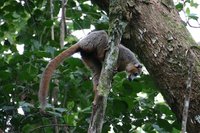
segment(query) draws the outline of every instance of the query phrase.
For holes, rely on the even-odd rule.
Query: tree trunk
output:
[[[150,74],[154,79],[163,96],[170,107],[175,114],[178,119],[181,123],[184,105],[184,99],[188,92],[186,82],[188,78],[188,69],[189,69],[187,52],[191,47],[196,45],[190,34],[186,28],[183,24],[181,19],[172,2],[165,3],[165,2],[158,0],[151,0],[147,1],[137,0],[124,0],[127,6],[126,9],[126,13],[123,14],[129,23],[123,36],[122,44],[126,45],[128,47],[138,55],[140,60],[144,63]],[[200,105],[199,107],[200,99],[200,66],[199,62],[200,58],[200,51],[197,47],[196,49],[191,49],[194,53],[193,59],[195,66],[192,75],[192,83],[191,92],[190,103],[187,122],[187,132],[192,133],[196,133],[200,131]],[[108,11],[108,0],[92,0],[92,2],[98,4],[101,9]]]

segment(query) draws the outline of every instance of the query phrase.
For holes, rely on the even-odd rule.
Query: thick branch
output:
[[[95,104],[93,106],[93,110],[89,128],[88,131],[88,133],[101,133],[104,119],[105,111],[107,104],[107,98],[111,88],[112,81],[114,69],[116,67],[119,50],[117,46],[120,43],[123,31],[126,24],[121,21],[122,19],[122,6],[123,0],[110,0],[110,14],[109,19],[110,17],[109,34],[109,43],[110,49],[107,53],[106,57],[101,73],[99,81],[99,84],[97,88],[97,95],[95,100]]]

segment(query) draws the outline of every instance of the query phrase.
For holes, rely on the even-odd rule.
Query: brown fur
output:
[[[91,32],[88,36],[81,40],[77,43],[64,51],[57,56],[51,61],[48,64],[42,75],[42,77],[40,83],[40,87],[38,95],[39,96],[39,100],[41,103],[42,109],[44,109],[46,102],[46,98],[48,93],[49,83],[54,70],[55,70],[58,65],[66,58],[77,52],[80,52],[83,60],[86,65],[90,68],[93,74],[93,89],[95,93],[96,94],[99,78],[101,71],[102,67],[102,63],[104,60],[106,52],[109,48],[108,43],[108,36],[106,32],[104,31],[94,31],[96,32]],[[117,63],[117,71],[122,71],[126,70],[131,76],[131,74],[140,73],[141,69],[135,66],[141,63],[139,63],[139,62],[133,53],[122,45],[118,45],[119,49],[119,55]]]

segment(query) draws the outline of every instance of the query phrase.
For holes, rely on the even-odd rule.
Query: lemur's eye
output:
[[[136,77],[137,79],[138,74],[139,73],[133,73],[129,75],[128,78],[129,81],[133,81]]]
[[[138,76],[138,73],[135,73],[132,75],[137,76]]]

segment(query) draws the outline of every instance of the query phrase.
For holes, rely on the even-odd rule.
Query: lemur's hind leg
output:
[[[102,66],[101,62],[91,56],[83,56],[82,54],[82,58],[85,64],[92,70],[92,75],[93,73],[92,77],[93,85],[94,96],[95,95],[94,99],[93,104],[96,104],[97,92],[98,94],[97,89],[97,87],[99,83],[99,79],[102,67]]]

